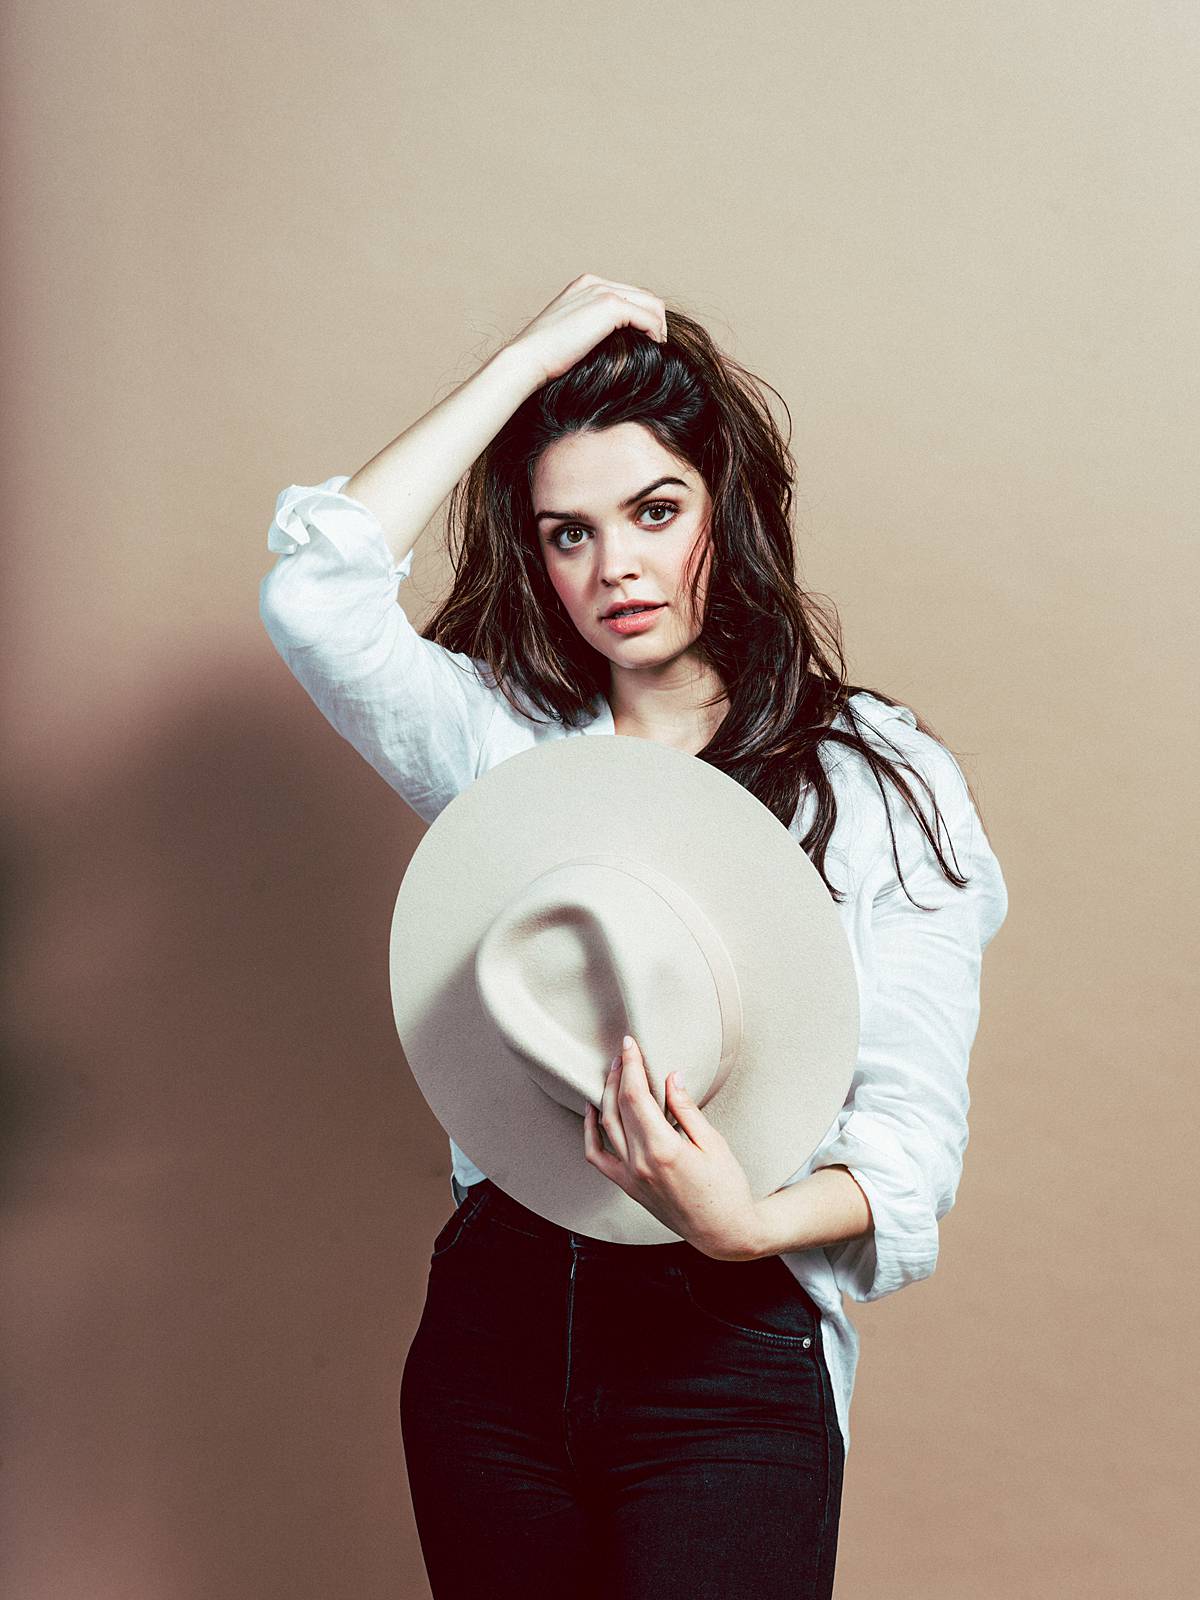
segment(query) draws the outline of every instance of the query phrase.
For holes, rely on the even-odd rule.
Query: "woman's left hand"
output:
[[[624,1045],[615,1067],[608,1072],[599,1114],[589,1103],[584,1120],[585,1158],[673,1231],[703,1253],[717,1260],[751,1260],[760,1221],[745,1172],[724,1138],[671,1074],[666,1085],[667,1109],[680,1125],[672,1126],[650,1090],[641,1049],[634,1040]],[[614,1153],[604,1150],[600,1137],[601,1126]]]

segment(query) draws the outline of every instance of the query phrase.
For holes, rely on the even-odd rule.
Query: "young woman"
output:
[[[401,1420],[414,1513],[434,1596],[741,1597],[760,1581],[805,1598],[831,1595],[858,1340],[841,1299],[876,1300],[935,1269],[939,1222],[954,1202],[967,1138],[967,1067],[979,1017],[981,953],[1006,916],[1006,885],[958,761],[908,706],[848,682],[836,618],[797,583],[790,516],[794,462],[753,377],[717,348],[704,329],[645,289],[582,274],[477,372],[354,474],[281,492],[267,542],[279,558],[261,583],[261,617],[282,657],[328,719],[427,823],[484,770],[542,739],[619,733],[664,741],[713,764],[745,785],[796,835],[838,904],[860,979],[861,1036],[851,1093],[825,1139],[786,1185],[747,1208],[734,1161],[701,1193],[673,1193],[637,1160],[640,1056],[635,1040],[582,1128],[580,1155],[669,1223],[683,1244],[637,1248],[570,1234],[505,1194],[450,1141],[455,1209],[433,1244],[425,1308],[401,1380]],[[395,602],[417,539],[447,494],[455,583],[422,635]]]

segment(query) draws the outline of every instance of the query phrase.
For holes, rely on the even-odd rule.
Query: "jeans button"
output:
[[[812,1340],[810,1336],[805,1336],[802,1342],[804,1348],[808,1348],[812,1345]]]

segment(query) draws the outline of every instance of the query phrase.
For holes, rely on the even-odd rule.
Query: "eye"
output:
[[[672,502],[657,501],[649,502],[643,509],[644,511],[659,510],[664,510],[673,513],[678,509]],[[655,522],[650,526],[663,526],[663,522]]]
[[[667,512],[672,515],[662,520],[658,520],[643,525],[655,528],[659,528],[667,526],[679,509],[675,503],[666,501],[652,501],[647,503],[640,509],[639,516],[649,512]],[[577,532],[585,535],[588,530],[577,524],[564,524],[558,528],[549,541],[554,547],[564,552],[578,548],[582,540],[559,543],[563,535]]]

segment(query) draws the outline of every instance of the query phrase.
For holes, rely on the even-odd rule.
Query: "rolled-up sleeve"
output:
[[[349,477],[340,474],[314,486],[292,485],[279,493],[266,544],[278,557],[259,585],[259,614],[280,656],[329,722],[427,823],[477,776],[482,745],[499,698],[481,663],[420,636],[397,601],[399,584],[411,575],[412,553],[396,564],[379,521],[365,504],[341,492]]]
[[[868,857],[849,913],[860,982],[860,1045],[850,1093],[830,1133],[811,1159],[810,1168],[846,1165],[869,1200],[874,1224],[865,1235],[825,1247],[839,1288],[857,1301],[873,1301],[933,1272],[939,1253],[939,1222],[955,1203],[968,1137],[968,1061],[979,1023],[982,953],[1008,912],[1006,885],[956,761],[940,743],[913,728],[900,731],[903,752],[932,785],[946,824],[939,836],[943,853],[970,881],[961,890],[945,879],[930,844],[904,801],[887,785],[899,857],[909,892],[928,912],[910,903],[896,871],[881,805],[860,833],[858,848]],[[928,817],[929,800],[915,784],[917,802]]]

